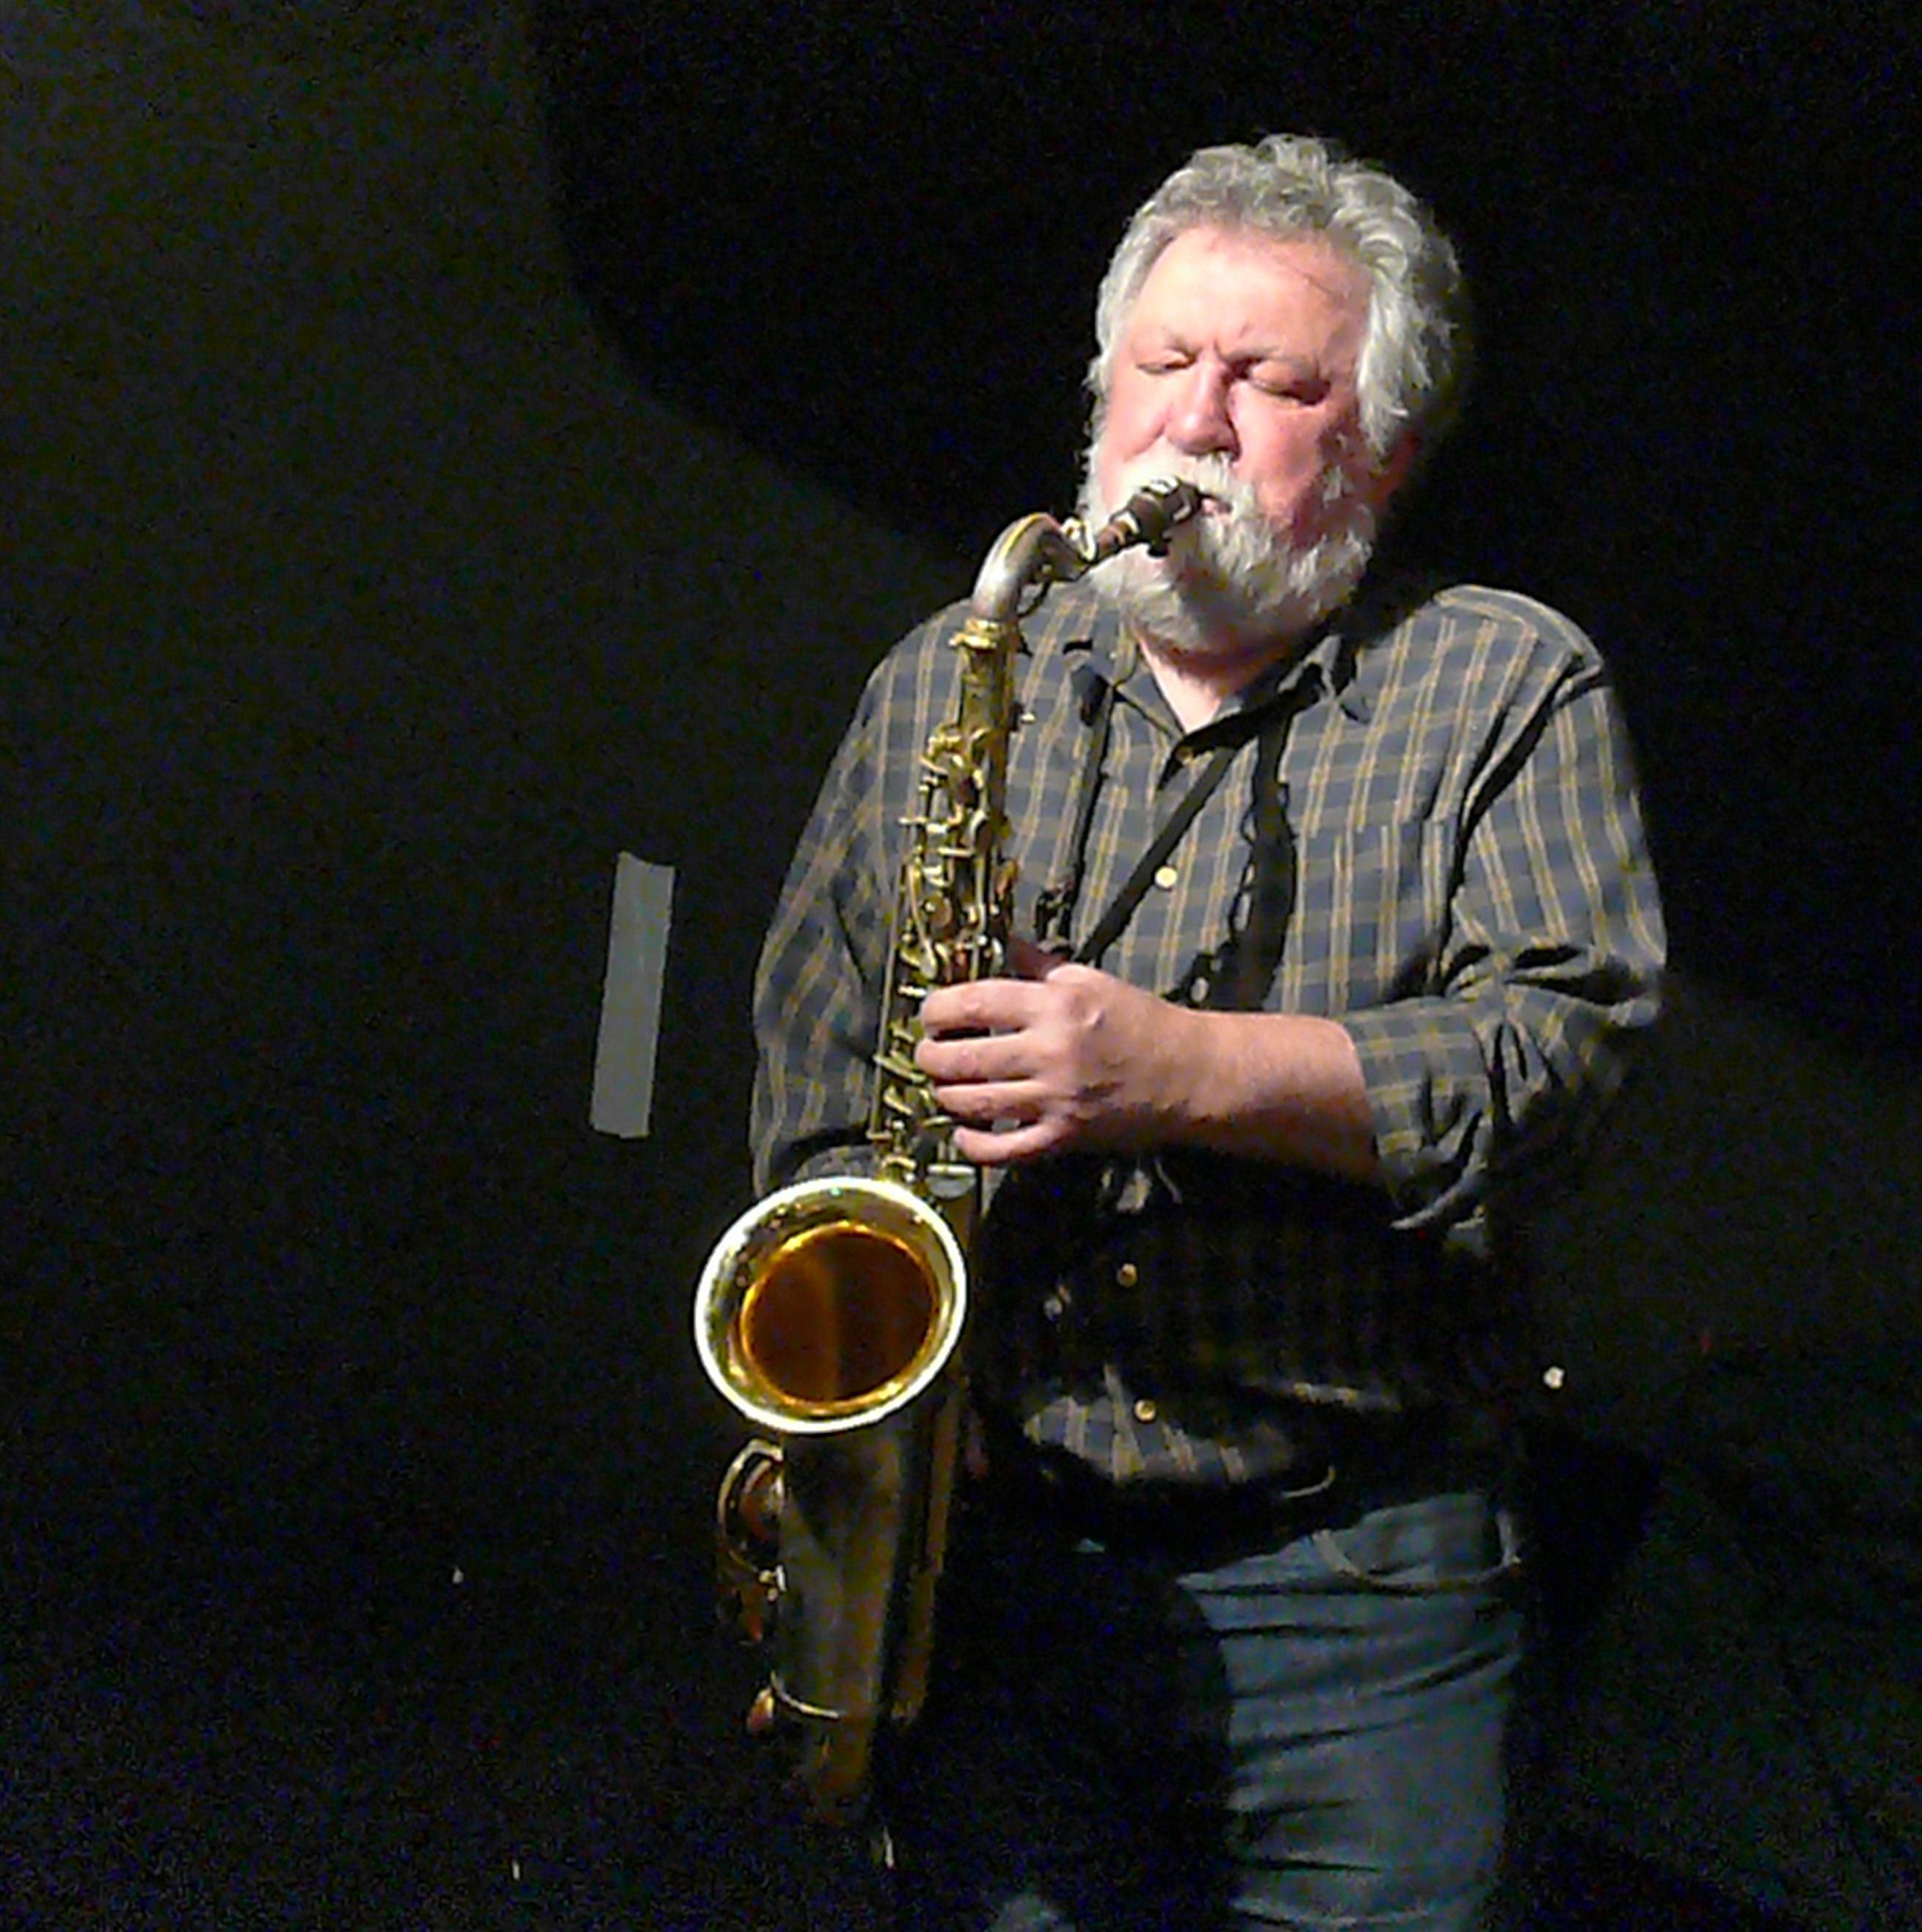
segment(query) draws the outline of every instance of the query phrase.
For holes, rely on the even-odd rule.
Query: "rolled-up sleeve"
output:
[[[1666,942],[1627,736],[1600,664],[1591,656],[1570,659],[1534,702],[1510,710],[1491,732],[1463,798],[1450,891],[1426,984],[1414,995],[1340,1016],[1358,1051],[1370,1100],[1378,1151],[1400,1225],[1445,1232],[1479,1246],[1490,1198],[1546,1177],[1576,1151],[1585,1131],[1622,1081],[1633,1043],[1657,1016]]]

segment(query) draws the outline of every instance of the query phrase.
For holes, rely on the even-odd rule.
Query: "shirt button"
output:
[[[1171,864],[1165,864],[1158,868],[1154,875],[1154,884],[1164,890],[1172,889],[1178,881],[1180,874],[1177,868]]]
[[[1132,1262],[1123,1262],[1117,1269],[1115,1279],[1119,1285],[1124,1288],[1132,1288],[1137,1285],[1139,1278],[1138,1268]]]
[[[1158,1406],[1153,1400],[1146,1398],[1141,1398],[1135,1400],[1132,1406],[1132,1412],[1136,1420],[1145,1425],[1155,1422],[1158,1414]]]

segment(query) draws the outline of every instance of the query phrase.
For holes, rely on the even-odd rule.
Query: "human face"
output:
[[[1138,485],[1156,475],[1178,474],[1216,494],[1204,517],[1180,534],[1165,566],[1129,552],[1096,579],[1148,640],[1188,654],[1242,653],[1302,632],[1351,592],[1369,561],[1377,514],[1399,478],[1400,465],[1374,466],[1361,437],[1356,371],[1366,321],[1369,286],[1364,272],[1320,237],[1281,241],[1245,232],[1201,229],[1183,232],[1156,260],[1114,349],[1090,458],[1084,512],[1096,523]]]
[[[1157,258],[1135,302],[1113,356],[1094,462],[1096,480],[1110,502],[1120,500],[1142,459],[1159,454],[1224,458],[1285,542],[1315,542],[1330,466],[1341,467],[1353,488],[1366,469],[1356,377],[1369,311],[1366,274],[1320,236],[1280,240],[1253,232],[1199,228],[1180,234]]]

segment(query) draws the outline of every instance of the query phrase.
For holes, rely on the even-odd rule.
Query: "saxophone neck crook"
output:
[[[1018,620],[1033,595],[1052,584],[1073,580],[1123,549],[1141,544],[1153,555],[1163,554],[1175,529],[1198,513],[1207,496],[1198,486],[1172,478],[1150,482],[1135,493],[1107,522],[1090,534],[1072,518],[1064,524],[1044,513],[1030,514],[1006,527],[989,552],[978,574],[971,601],[972,615],[985,624],[1012,624]]]
[[[1006,528],[989,551],[978,572],[970,602],[971,614],[979,621],[994,625],[1013,624],[1023,614],[1033,591],[1051,582],[1071,580],[1086,572],[1090,562],[1076,539],[1077,527],[1039,512],[1025,516]]]

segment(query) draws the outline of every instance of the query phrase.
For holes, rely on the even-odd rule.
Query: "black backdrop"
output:
[[[1167,10],[1074,5],[1025,11],[854,4],[769,25],[757,8],[710,9],[700,33],[672,32],[618,0],[546,0],[539,13],[564,226],[583,284],[646,381],[904,525],[976,554],[1015,514],[1072,500],[1093,285],[1129,209],[1194,146],[1285,128],[1321,132],[1390,163],[1432,202],[1459,237],[1479,295],[1481,378],[1461,440],[1408,516],[1410,544],[1450,566],[1559,600],[1596,631],[1614,662],[1642,749],[1682,964],[1835,1029],[1912,1054],[1918,1012],[1911,986],[1888,965],[1913,940],[1907,718],[1922,687],[1912,537],[1909,316],[1898,290],[1922,241],[1905,172],[1918,76],[1916,31],[1905,8],[1763,0],[1738,8],[1654,8],[1615,0],[1549,14],[1447,4]]]
[[[1606,1303],[1616,1352],[1671,1362],[1704,1309],[1823,1359],[1740,1389],[1742,1496],[1782,1494],[1870,1588],[1801,1632],[1839,1745],[1771,1674],[1714,1566],[1631,1630],[1582,1762],[1637,1852],[1842,1924],[1836,1767],[1900,1838],[1918,1726],[1910,1424],[1888,1364],[1913,1333],[1916,1168],[1906,712],[1915,691],[1899,285],[1916,214],[1900,190],[1913,88],[1894,9],[1851,9],[1846,40],[1777,5],[1694,28],[1603,4],[1553,28],[1491,27],[1489,9],[766,10],[361,1],[298,15],[240,0],[88,0],[0,11],[9,1011],[0,1910],[49,1924],[627,1922],[767,1929],[859,1921],[832,1857],[796,1852],[736,1728],[750,1679],[705,1629],[706,1514],[737,1433],[697,1382],[683,1311],[699,1258],[745,1190],[743,1004],[751,935],[864,665],[1015,516],[1072,487],[1090,294],[1126,209],[1192,144],[1315,126],[1382,154],[1460,230],[1482,292],[1482,380],[1403,534],[1435,557],[1564,604],[1601,639],[1642,746],[1689,994],[1675,1056],[1618,1136],[1617,1160],[1564,1244],[1568,1277],[1644,1291]],[[650,1138],[615,1144],[587,1131],[586,1102],[614,852],[678,867],[658,1101]]]

